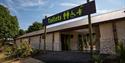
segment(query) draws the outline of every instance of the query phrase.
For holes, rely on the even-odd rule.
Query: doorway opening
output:
[[[70,34],[61,34],[61,45],[62,51],[66,51],[71,50],[71,45],[70,47],[72,35]]]
[[[90,52],[90,49],[91,45],[90,47],[89,33],[89,29],[87,28],[83,28],[85,29],[78,29],[74,30],[66,31],[61,32],[61,45],[62,51],[79,51]],[[93,28],[92,36],[92,40],[93,46],[92,46],[94,51],[99,51],[100,49],[99,50],[100,46],[100,35],[99,37],[100,33],[98,30],[99,30],[98,27],[99,26],[97,26]]]

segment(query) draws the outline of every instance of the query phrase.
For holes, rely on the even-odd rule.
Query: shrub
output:
[[[32,51],[33,49],[32,56],[34,56],[40,53],[41,50],[33,48]]]
[[[22,43],[19,48],[21,50],[19,51],[21,54],[20,58],[21,57],[26,57],[31,55],[33,51],[29,43],[27,42],[22,42]]]
[[[95,54],[94,53],[93,58],[94,63],[102,63],[104,61],[101,59],[101,55],[99,54]]]
[[[10,46],[5,46],[5,55],[7,55],[7,57],[13,57],[13,52],[14,54],[13,48]]]
[[[117,46],[117,53],[119,57],[118,58],[120,59],[120,63],[125,63],[125,45],[124,47],[123,42],[119,42]]]
[[[12,57],[16,58],[19,57],[23,58],[31,55],[33,51],[29,43],[27,42],[22,42],[19,46],[13,47],[15,46],[10,47],[6,47],[5,50],[6,53],[5,54],[9,57],[11,58]]]

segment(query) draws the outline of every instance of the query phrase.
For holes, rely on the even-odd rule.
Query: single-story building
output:
[[[63,51],[89,51],[90,49],[89,35],[88,22],[88,18],[86,17],[83,17],[79,18],[73,19],[59,23],[52,25],[47,26],[47,32],[46,41],[46,45],[44,45],[44,39],[43,37],[44,33],[44,29],[37,31],[25,34],[21,36],[16,39],[16,43],[17,45],[21,42],[23,42],[27,41],[31,44],[33,48],[35,48],[43,50],[44,48],[44,46],[46,46],[46,50]],[[92,28],[93,46],[94,50],[99,51],[101,53],[110,54],[114,54],[115,52],[115,44],[119,41],[125,42],[125,9],[120,9],[122,10],[117,10],[115,11],[102,14],[98,15],[92,16],[91,21],[92,19],[92,23],[93,29]]]

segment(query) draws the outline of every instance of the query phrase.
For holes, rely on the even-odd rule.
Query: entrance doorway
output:
[[[78,29],[67,31],[62,31],[61,34],[61,45],[62,51],[72,51],[70,50],[74,51],[77,51],[90,52],[90,47],[91,47],[90,43],[89,34],[89,29],[87,28],[83,28],[85,29]],[[99,51],[100,50],[99,46],[100,48],[100,37],[99,26],[97,25],[93,27],[92,37],[92,41],[93,45],[92,46],[94,51]]]
[[[61,45],[62,51],[66,51],[71,50],[70,45],[71,41],[70,43],[71,39],[70,41],[71,38],[71,35],[69,34],[61,34]]]

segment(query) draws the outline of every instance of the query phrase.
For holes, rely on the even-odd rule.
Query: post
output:
[[[91,18],[91,14],[89,14],[88,17],[89,29],[89,35],[90,43],[90,47],[91,59],[93,54],[93,49],[92,36],[92,27]],[[87,3],[89,3],[89,0],[87,0]]]
[[[31,44],[31,38],[29,36],[29,44]]]
[[[39,43],[39,51],[41,48],[41,36],[40,34]]]
[[[96,49],[97,51],[95,52],[100,53],[100,31],[99,24],[96,24],[94,29],[96,34],[96,41],[95,39],[96,43]]]
[[[44,52],[46,52],[46,33],[47,35],[46,30],[46,25],[44,25]],[[45,16],[45,18],[46,20],[47,16]]]
[[[116,22],[112,22],[113,33],[115,45],[115,51],[117,54],[118,47],[117,49],[118,43],[118,38],[116,26]]]
[[[17,46],[16,39],[16,37],[13,38],[14,42],[14,48],[18,47]]]
[[[54,39],[55,35],[54,37],[54,33],[53,31],[53,35],[52,46],[52,51],[54,51],[54,42],[55,40]]]
[[[16,37],[13,38],[14,42],[14,45],[16,45]]]

